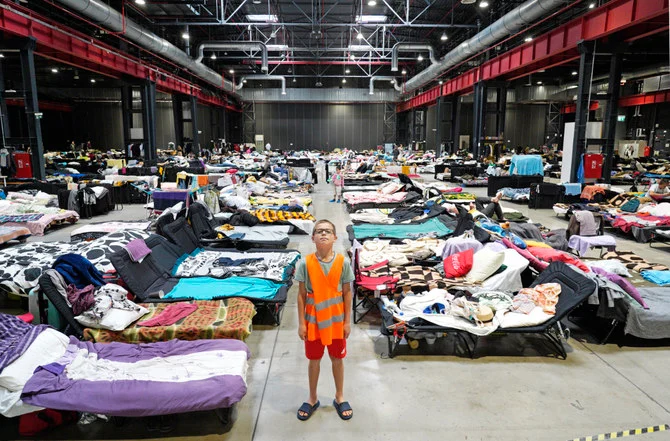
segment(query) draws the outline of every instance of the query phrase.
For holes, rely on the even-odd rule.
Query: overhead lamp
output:
[[[252,4],[261,4],[262,2],[262,0],[252,0]]]
[[[135,0],[135,3],[138,5],[142,6],[146,4],[145,0]]]
[[[566,88],[568,89],[574,89],[578,88],[578,85],[571,85]]]
[[[369,14],[365,14],[363,15],[357,15],[356,18],[356,23],[383,23],[387,21],[387,16],[385,15],[380,14],[376,15]]]
[[[53,73],[57,73],[59,72],[57,68],[52,68],[51,71]]]
[[[245,79],[244,78],[243,83],[247,83],[247,79]]]
[[[356,37],[358,40],[362,40],[364,38],[363,34],[359,32]]]
[[[446,32],[442,34],[440,38],[442,40],[440,41],[444,41],[448,40],[448,36],[447,36]]]
[[[79,80],[79,76],[76,72],[73,78],[75,80]]]
[[[482,8],[487,8],[489,6],[489,2],[485,0],[479,3],[479,7]]]
[[[234,72],[234,69],[230,69],[229,72],[230,74],[234,74],[235,70]]]
[[[368,0],[367,5],[370,6],[376,6],[377,4],[376,0]]]
[[[95,79],[91,79],[90,82],[92,83],[96,83],[96,80]]]
[[[350,74],[350,69],[346,68],[348,69],[345,69],[345,74]]]
[[[572,70],[571,75],[574,76],[578,75],[578,72],[577,71],[573,71]]]
[[[441,85],[443,84],[443,80],[439,80],[438,84],[439,82],[439,85]]]
[[[354,54],[351,54],[350,57],[351,60],[354,61],[355,61],[356,58]]]
[[[406,69],[403,69],[401,72],[402,75],[406,75],[407,73]]]
[[[298,80],[294,77],[292,81],[294,83],[298,82],[296,81]]]
[[[343,78],[342,81],[343,84],[347,82],[346,78]]]
[[[4,54],[0,53],[0,58],[4,58]]]
[[[190,34],[189,36],[188,32],[185,32],[181,35],[182,39],[189,40],[190,38]]]
[[[591,3],[590,5],[589,3],[589,9],[591,9],[595,8],[596,4],[595,3]]]
[[[249,14],[245,17],[250,21],[255,22],[277,22],[278,20],[277,15],[273,14]]]
[[[536,85],[537,83],[537,85],[541,85],[544,83],[541,81],[537,81]]]
[[[216,60],[217,58],[215,54],[213,53],[210,58],[212,60]]]
[[[15,93],[18,92],[14,89],[7,89],[6,88],[5,93]]]
[[[420,54],[417,58],[417,60],[420,62],[424,60],[422,59],[424,59],[422,55]]]
[[[392,84],[395,84],[395,79],[393,79],[389,81],[391,85]]]
[[[529,36],[530,37],[527,37],[523,40],[526,42],[530,42],[534,39],[533,38]]]

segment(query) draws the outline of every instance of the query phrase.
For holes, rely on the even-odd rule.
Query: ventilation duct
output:
[[[201,43],[198,47],[198,56],[195,61],[200,64],[204,57],[204,50],[209,49],[225,51],[226,50],[234,51],[247,50],[260,50],[262,53],[262,61],[261,70],[264,72],[268,72],[268,51],[267,47],[264,43],[256,41],[212,41]]]
[[[234,84],[206,66],[195,61],[180,49],[168,41],[152,33],[128,18],[123,16],[116,10],[99,0],[56,0],[67,7],[85,16],[92,21],[112,31],[121,35],[147,50],[163,57],[188,70],[204,81],[218,88],[234,92]]]
[[[405,93],[409,93],[429,83],[447,70],[473,55],[490,47],[498,41],[512,34],[516,33],[525,26],[536,21],[561,5],[565,4],[567,0],[529,0],[508,13],[494,23],[448,53],[435,64],[433,64],[406,82],[404,88]]]
[[[421,43],[402,43],[402,42],[394,45],[392,49],[392,60],[391,71],[398,71],[398,56],[399,52],[427,50],[429,53],[429,57],[432,65],[438,62],[435,56],[435,52],[432,46],[427,44]]]
[[[249,75],[240,78],[240,82],[235,86],[236,91],[237,90],[243,89],[245,80],[276,80],[281,81],[281,94],[286,96],[286,80],[284,76],[276,75]]]
[[[391,81],[394,86],[395,90],[400,92],[401,88],[395,78],[396,77],[388,76],[374,76],[370,78],[369,85],[369,94],[372,95],[374,94],[374,82],[377,81],[385,80],[387,81]]]

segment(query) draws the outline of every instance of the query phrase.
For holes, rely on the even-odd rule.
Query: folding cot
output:
[[[20,415],[43,408],[127,417],[137,417],[229,408],[242,399],[246,393],[246,369],[250,353],[245,343],[234,339],[189,341],[173,340],[165,342],[139,344],[117,343],[99,344],[79,341],[76,337],[68,337],[43,325],[35,326],[29,325],[10,315],[0,313],[0,325],[11,341],[0,347],[0,382],[3,398],[0,409],[4,414]],[[114,376],[108,374],[113,370]]]
[[[253,302],[255,306],[264,308],[271,312],[275,324],[280,324],[282,310],[287,298],[288,285],[266,279],[245,277],[230,277],[223,279],[208,277],[181,278],[172,276],[172,270],[182,254],[179,248],[165,238],[157,235],[152,235],[145,242],[152,252],[139,262],[133,262],[125,249],[120,250],[112,255],[110,259],[122,280],[139,301],[150,303],[170,302],[188,300],[210,300],[237,297],[247,298]]]
[[[563,359],[567,359],[567,353],[562,343],[562,338],[569,338],[569,333],[564,330],[560,321],[587,300],[596,290],[596,282],[572,269],[563,262],[552,262],[536,279],[530,287],[547,283],[557,283],[561,285],[561,291],[556,308],[556,314],[540,325],[514,328],[500,328],[492,334],[536,334],[544,338],[555,351],[556,356]],[[464,344],[467,352],[474,358],[479,337],[466,331],[430,324],[406,322],[396,324],[392,314],[379,302],[379,307],[382,314],[382,322],[381,333],[387,336],[390,357],[395,356],[399,344],[403,337],[424,333],[454,333],[459,340]]]
[[[265,235],[249,235],[249,238],[245,234],[242,238],[227,237],[223,239],[218,238],[219,233],[215,229],[218,225],[216,221],[203,204],[195,203],[189,209],[187,215],[189,222],[192,227],[194,232],[204,246],[230,246],[234,243],[236,247],[285,248],[289,242],[288,234],[276,232]],[[263,226],[257,226],[255,232],[263,233]]]
[[[390,239],[403,239],[425,237],[431,236],[438,237],[444,237],[451,234],[455,229],[456,221],[444,216],[436,216],[416,222],[404,224],[368,224],[350,225],[346,227],[349,239],[352,243],[356,240],[361,241],[367,239],[377,238]]]
[[[243,341],[250,335],[255,309],[252,303],[248,299],[237,298],[209,301],[189,301],[199,306],[196,311],[173,325],[145,327],[133,324],[122,331],[112,331],[103,329],[85,328],[75,319],[75,315],[62,294],[48,275],[43,275],[39,281],[40,306],[44,304],[42,295],[46,296],[67,324],[63,332],[68,335],[73,335],[77,338],[99,343],[106,343],[114,341],[128,343],[146,343],[173,339],[188,340],[227,338],[233,338]],[[150,319],[158,315],[167,307],[168,303],[147,303],[141,305],[150,311],[137,322]]]

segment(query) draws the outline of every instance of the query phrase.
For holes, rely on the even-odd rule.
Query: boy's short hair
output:
[[[319,220],[315,223],[312,236],[314,236],[315,232],[317,228],[320,224],[327,224],[331,226],[333,231],[333,234],[336,234],[336,228],[334,224],[330,221],[326,219],[322,219],[320,220]]]
[[[668,179],[662,178],[664,179],[660,179],[658,183],[661,184],[668,184]]]

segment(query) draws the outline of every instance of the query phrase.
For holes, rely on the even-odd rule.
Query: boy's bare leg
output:
[[[318,381],[320,373],[320,360],[309,360],[308,374],[309,380],[309,393],[310,391],[309,401],[308,401],[310,405],[314,405],[318,400],[317,389]]]
[[[343,393],[344,381],[344,368],[343,359],[331,358],[332,370],[336,388],[335,399],[338,404],[345,401]],[[353,411],[345,411],[342,413],[346,416],[349,416]]]

